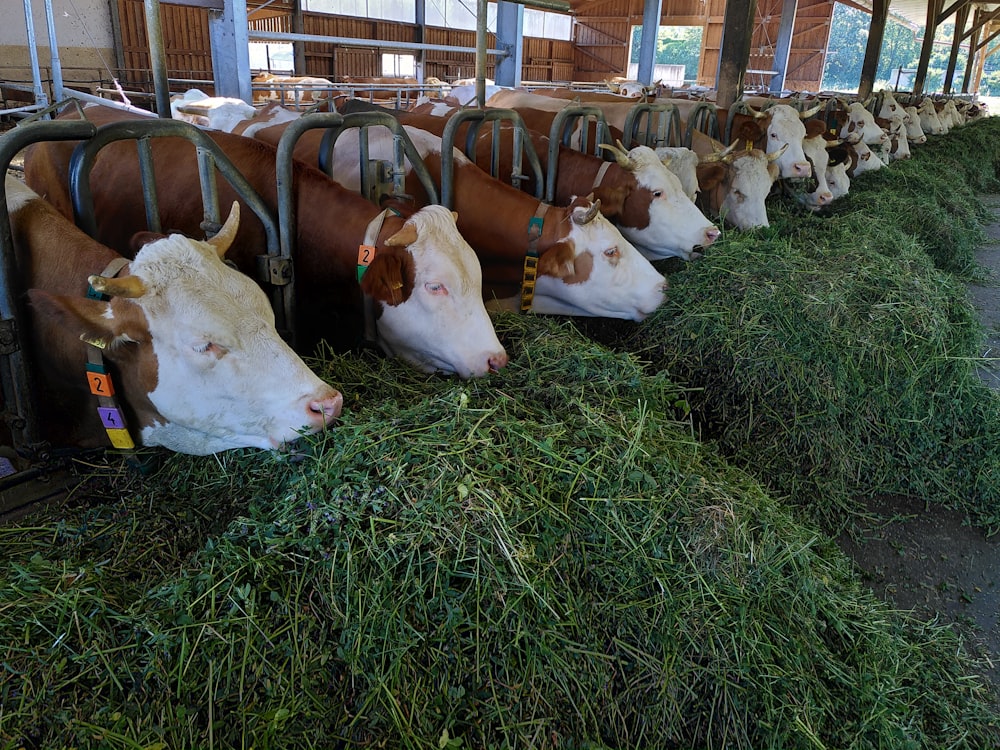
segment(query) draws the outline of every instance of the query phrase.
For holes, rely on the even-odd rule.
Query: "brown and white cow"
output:
[[[647,258],[658,259],[675,256],[689,261],[697,248],[708,247],[721,232],[707,219],[686,195],[678,178],[667,169],[652,150],[644,146],[626,152],[615,148],[616,162],[608,162],[596,156],[560,146],[557,157],[554,201],[558,205],[567,205],[577,196],[593,193],[601,202],[601,210]],[[416,112],[398,114],[401,123],[441,136],[449,120],[458,110],[451,110],[443,116]],[[509,183],[512,170],[512,127],[501,127],[497,177]],[[493,157],[494,128],[481,128],[476,143],[476,161],[485,171],[490,169]],[[530,135],[544,172],[548,170],[549,138],[533,131]],[[457,142],[463,142],[468,127],[463,125],[456,133]],[[530,191],[535,188],[532,180],[522,184],[522,188]]]
[[[232,97],[210,97],[197,89],[190,89],[184,94],[170,97],[171,118],[184,121],[203,128],[221,130],[229,132],[239,123],[253,117],[256,113],[255,108],[241,99]]]
[[[548,206],[531,196],[488,175],[456,150],[453,180],[454,203],[460,231],[476,251],[483,266],[483,290],[488,299],[507,300],[520,293],[524,259],[529,249],[532,220],[540,217],[542,226],[537,242],[538,273],[531,310],[543,314],[593,316],[643,320],[663,302],[666,280],[600,212],[600,203],[579,197],[566,207]],[[358,130],[348,130],[337,140],[332,173],[349,189],[359,189]],[[441,139],[431,133],[405,126],[410,139],[432,176],[441,180]],[[392,134],[381,127],[370,132],[370,158],[391,160],[393,152]],[[295,147],[295,159],[316,163],[322,131],[305,131]],[[419,201],[427,199],[422,188],[411,172],[405,189]],[[257,138],[273,141],[281,137],[281,127],[259,130]]]
[[[293,189],[297,219],[294,261],[297,304],[297,345],[307,354],[323,338],[339,349],[357,345],[364,331],[362,293],[374,300],[377,339],[384,350],[424,371],[454,372],[463,378],[481,376],[505,366],[507,359],[483,304],[481,271],[474,252],[457,231],[452,213],[440,207],[427,207],[406,218],[396,215],[383,216],[375,205],[341,186],[316,169],[297,163],[293,171]],[[118,141],[102,149],[91,172],[98,237],[108,245],[125,250],[134,232],[146,229],[135,144]],[[195,149],[181,138],[156,138],[151,141],[162,225],[195,236],[204,217]],[[275,147],[254,140],[216,131],[206,131],[276,214],[277,210]],[[67,216],[71,215],[66,176],[72,142],[37,143],[28,150],[25,163],[26,180]],[[263,225],[250,214],[240,224],[238,241],[230,257],[241,271],[256,276],[257,258],[266,248]],[[88,118],[97,125],[122,120],[142,119],[128,113],[96,105],[84,108]],[[360,244],[376,246],[376,256],[358,283],[357,269]],[[235,201],[236,195],[225,181],[219,181],[219,200]],[[365,238],[372,230],[375,241]]]
[[[860,102],[851,102],[846,107],[846,118],[839,132],[839,137],[850,143],[862,142],[870,146],[875,146],[889,143],[889,135],[876,123],[873,114]]]
[[[697,166],[699,162],[699,157],[693,150],[685,147],[657,147],[654,152],[664,165],[679,179],[683,191],[692,201],[696,200],[699,188],[697,176]]]
[[[925,97],[917,107],[917,111],[921,127],[924,133],[928,135],[940,135],[947,132],[946,126],[941,120],[935,107],[932,99]]]
[[[765,201],[778,177],[778,168],[775,162],[783,153],[768,154],[759,149],[737,148],[738,143],[726,148],[719,142],[696,130],[692,139],[692,149],[699,154],[700,162],[697,169],[699,186],[698,204],[710,215],[719,217],[727,223],[741,229],[769,226]]]
[[[298,108],[309,108],[319,100],[332,98],[342,93],[333,82],[323,77],[279,75],[263,72],[253,77],[251,83],[253,91],[254,103],[262,105],[274,100],[284,106]]]
[[[927,137],[922,128],[920,120],[920,115],[915,106],[908,106],[903,108],[905,116],[904,123],[908,141],[912,144],[921,144],[926,143]]]
[[[330,425],[342,410],[343,396],[318,378],[279,337],[266,295],[249,278],[222,263],[240,224],[238,205],[215,238],[199,242],[174,233],[143,246],[129,264],[114,251],[88,237],[20,181],[7,176],[5,186],[21,287],[28,289],[30,324],[26,328],[38,391],[39,418],[48,440],[57,445],[108,446],[106,426],[129,431],[135,443],[199,455],[242,447],[277,448],[306,432],[314,433]],[[118,404],[100,406],[88,381],[110,396],[106,382],[88,368],[88,345],[82,339],[101,343]],[[88,285],[110,299],[88,298]]]

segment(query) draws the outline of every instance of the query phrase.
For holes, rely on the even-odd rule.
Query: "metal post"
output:
[[[60,101],[64,98],[63,91],[63,81],[61,69],[61,64],[52,7],[52,0],[45,0],[45,9],[50,51],[50,62],[53,80],[53,94],[55,101]]]
[[[144,0],[144,5],[149,47],[150,63],[153,80],[157,114],[161,118],[170,118],[170,97],[160,12],[159,0]]]
[[[784,0],[782,9],[777,42],[773,63],[773,70],[777,71],[777,75],[773,76],[770,83],[770,91],[775,94],[784,90],[793,33],[797,10],[797,0]]]
[[[34,92],[36,104],[44,106],[48,106],[48,99],[42,84],[37,48],[37,43],[35,34],[33,14],[31,4],[31,0],[24,0],[24,11],[26,26],[27,36],[33,80]]]
[[[479,109],[485,107],[485,91],[487,36],[488,0],[477,0],[476,57],[475,61],[476,79],[476,98]]]
[[[662,0],[647,0],[644,4],[637,75],[637,80],[648,87],[652,82],[656,53],[658,33],[662,15]],[[627,69],[623,73],[627,75]]]
[[[224,0],[223,10],[209,9],[209,27],[215,91],[216,96],[239,98],[248,103],[253,103],[249,58],[249,37],[246,1]]]
[[[523,6],[503,0],[498,0],[497,9],[497,46],[507,51],[506,55],[500,57],[496,60],[494,79],[499,86],[520,87],[523,56],[522,52],[523,42]]]

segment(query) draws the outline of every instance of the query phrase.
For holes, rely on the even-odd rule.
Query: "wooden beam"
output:
[[[913,94],[918,95],[922,94],[937,29],[935,22],[944,0],[928,0],[926,28],[916,74],[914,80]]]
[[[968,93],[972,72],[975,66],[974,61],[979,53],[978,46],[979,31],[977,28],[970,40],[968,56],[963,78],[962,93]],[[975,13],[973,21],[974,25],[980,19],[981,11],[977,9]]]
[[[961,42],[961,30],[964,29],[968,19],[970,5],[964,5],[956,12],[955,29],[953,37],[951,50],[942,88],[943,93],[948,94],[951,92],[951,83],[954,76]],[[969,56],[973,56],[973,50],[970,49]]]
[[[972,0],[957,0],[954,3],[941,13],[937,17],[935,25],[939,26],[952,15],[963,8],[968,9]],[[956,22],[956,30],[959,28]]]
[[[726,5],[717,79],[717,105],[721,108],[727,109],[742,96],[745,75],[756,13],[756,0],[729,0]]]
[[[876,76],[881,48],[888,16],[889,0],[873,0],[872,15],[865,54],[862,66],[858,92],[858,100],[864,100],[872,93],[874,81]],[[933,3],[938,0],[928,0]]]
[[[1000,16],[1000,8],[988,13],[984,13],[980,21],[974,24],[972,28],[962,34],[962,40],[970,36],[973,32],[977,31],[999,16]]]

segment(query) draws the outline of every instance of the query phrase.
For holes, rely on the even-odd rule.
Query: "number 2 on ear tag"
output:
[[[361,244],[359,246],[357,262],[357,272],[359,283],[365,272],[374,259],[376,252],[375,246]]]

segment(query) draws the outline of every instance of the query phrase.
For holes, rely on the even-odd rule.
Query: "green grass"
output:
[[[512,361],[499,375],[471,382],[420,375],[371,355],[324,356],[315,367],[345,393],[345,416],[336,430],[305,441],[296,456],[240,450],[213,457],[166,456],[152,475],[131,474],[113,459],[87,469],[88,479],[69,500],[0,530],[0,748],[58,748],[775,748],[983,749],[1000,745],[995,696],[977,674],[956,630],[893,611],[873,596],[821,527],[858,511],[858,494],[893,491],[964,507],[981,522],[996,525],[996,396],[978,384],[971,370],[980,333],[963,291],[980,210],[972,206],[950,230],[917,234],[884,211],[880,190],[858,181],[850,199],[825,216],[805,215],[789,203],[774,206],[772,228],[752,234],[729,233],[701,260],[672,275],[669,304],[641,326],[501,316],[496,325]],[[988,121],[945,137],[953,141],[973,132],[979,162],[989,159],[1000,125]],[[915,161],[891,167],[918,183],[937,166]],[[978,190],[994,187],[979,164],[966,167]]]

